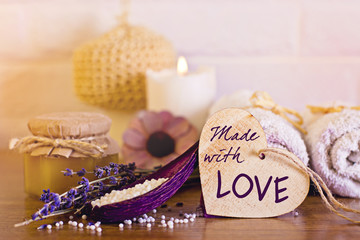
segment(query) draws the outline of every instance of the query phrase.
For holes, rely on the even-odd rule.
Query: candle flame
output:
[[[178,74],[183,75],[185,75],[188,71],[188,67],[185,57],[181,56],[178,58],[177,69]]]

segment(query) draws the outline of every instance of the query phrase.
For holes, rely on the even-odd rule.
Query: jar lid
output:
[[[79,112],[60,112],[56,113],[53,113],[41,115],[29,120],[28,127],[32,134],[36,136],[42,136],[52,138],[59,138],[68,139],[66,138],[76,139],[93,136],[97,136],[106,134],[110,130],[111,124],[111,119],[104,115],[99,113]]]

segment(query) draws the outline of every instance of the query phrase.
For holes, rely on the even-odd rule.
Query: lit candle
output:
[[[186,61],[184,57],[179,57],[177,69],[167,69],[157,72],[150,70],[148,70],[146,74],[147,78],[147,106],[148,110],[160,111],[165,110],[169,110],[175,115],[183,116],[190,120],[200,131],[205,123],[208,113],[209,108],[214,100],[216,92],[216,87],[215,72],[213,68],[205,67],[201,67],[195,72],[189,73]]]

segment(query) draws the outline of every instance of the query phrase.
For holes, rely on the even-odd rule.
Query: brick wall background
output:
[[[360,22],[360,0],[213,0],[131,0],[130,23],[146,26],[162,34],[172,41],[179,54],[186,56],[191,68],[195,69],[198,65],[207,65],[216,67],[218,86],[218,97],[241,88],[249,88],[255,90],[266,90],[281,104],[302,111],[306,104],[316,104],[337,100],[341,100],[360,105],[360,30],[358,26]],[[41,113],[53,111],[101,111],[113,118],[113,126],[112,135],[120,141],[124,125],[131,115],[92,107],[82,103],[73,94],[71,57],[73,49],[86,41],[101,35],[115,26],[122,9],[121,0],[0,0],[0,148],[6,148],[9,137],[22,136],[27,134],[26,124],[28,119]]]

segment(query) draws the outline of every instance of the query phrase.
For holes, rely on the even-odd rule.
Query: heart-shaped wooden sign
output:
[[[302,203],[308,194],[310,181],[308,176],[296,163],[304,164],[295,155],[285,150],[268,148],[265,134],[259,122],[248,112],[241,109],[229,108],[217,112],[208,119],[202,131],[199,148],[199,163],[201,183],[206,213],[211,215],[235,217],[257,218],[278,216],[292,211]]]

